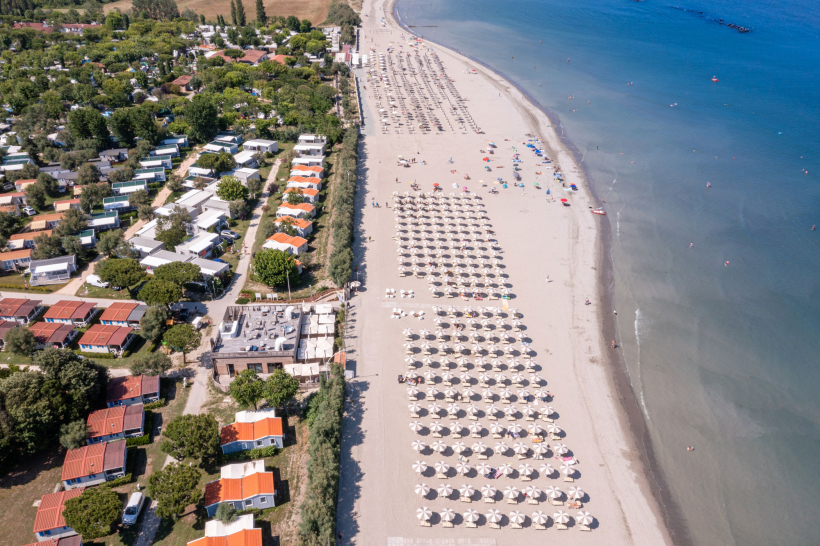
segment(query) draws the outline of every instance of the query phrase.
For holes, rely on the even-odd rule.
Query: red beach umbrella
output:
[[[565,202],[569,201],[565,198],[560,199],[561,202]]]
[[[482,161],[486,161],[489,162],[489,158],[487,157],[486,157],[482,159],[484,160]]]

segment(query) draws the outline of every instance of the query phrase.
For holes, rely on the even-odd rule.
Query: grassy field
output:
[[[30,299],[36,299],[36,294],[51,293],[56,292],[67,285],[69,283],[64,283],[42,286],[48,290],[47,292],[26,290],[24,283],[26,279],[21,275],[15,275],[5,275],[0,278],[0,292],[5,291],[15,291],[26,292],[30,295]]]
[[[315,25],[322,23],[326,18],[332,0],[265,0],[264,3],[267,16],[285,16],[294,15],[301,19],[308,19]],[[230,22],[230,2],[223,0],[179,0],[177,3],[180,13],[188,7],[198,14],[202,14],[209,20],[216,20],[216,15],[221,14]],[[132,9],[132,0],[121,0],[103,6],[105,14],[117,8],[123,12]],[[255,0],[242,0],[249,20],[255,18]]]

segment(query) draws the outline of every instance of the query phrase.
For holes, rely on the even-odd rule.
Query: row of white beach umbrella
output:
[[[501,511],[496,509],[489,509],[484,516],[489,523],[498,524],[504,519]],[[588,526],[592,524],[594,519],[588,511],[579,511],[574,519],[582,526]],[[466,509],[462,515],[465,522],[476,523],[482,518],[478,510],[472,509]],[[549,522],[549,516],[542,511],[534,511],[530,517],[533,523],[542,526]],[[522,511],[511,511],[507,516],[511,523],[521,525],[525,523],[527,517]],[[443,522],[453,522],[456,517],[456,511],[450,508],[443,508],[438,512]],[[552,517],[556,523],[565,525],[570,522],[571,516],[566,511],[556,511]],[[432,518],[433,510],[427,507],[417,509],[417,518],[424,522],[428,521]]]
[[[535,485],[531,485],[521,489],[512,485],[506,487],[503,491],[504,498],[517,499],[521,493],[525,493],[529,498],[537,499],[542,493],[551,499],[559,499],[564,495],[563,491],[553,485],[542,489]],[[477,492],[472,484],[463,484],[457,488],[460,497],[469,499]],[[448,482],[435,488],[438,495],[442,497],[450,497],[456,490]],[[569,487],[566,494],[569,499],[581,500],[586,494],[580,487]],[[481,487],[480,492],[483,497],[493,499],[499,490],[495,486],[488,484]],[[425,483],[418,483],[415,487],[416,494],[425,498],[433,489]]]

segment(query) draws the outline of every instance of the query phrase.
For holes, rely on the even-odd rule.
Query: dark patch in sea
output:
[[[736,30],[740,33],[747,33],[751,31],[751,29],[746,27],[741,26],[734,23],[728,23],[723,20],[725,19],[712,17],[700,10],[689,9],[677,6],[671,6],[672,9],[692,14],[704,20],[711,22],[715,22],[722,26],[726,26]]]

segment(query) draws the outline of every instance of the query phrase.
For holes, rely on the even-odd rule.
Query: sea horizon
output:
[[[820,191],[812,181],[820,169],[817,156],[820,138],[810,130],[820,118],[817,72],[811,61],[820,51],[820,14],[816,5],[776,6],[764,2],[678,5],[601,1],[581,7],[565,2],[525,2],[512,5],[452,0],[437,4],[400,0],[393,6],[401,23],[413,32],[487,66],[516,86],[553,120],[559,133],[585,169],[594,194],[604,198],[612,233],[613,290],[618,336],[635,397],[641,405],[660,473],[676,508],[676,542],[704,544],[810,543],[820,541],[820,531],[810,523],[819,513],[816,473],[820,442],[820,404],[812,394],[820,375],[814,366],[820,315],[816,297],[817,232],[813,230]]]

